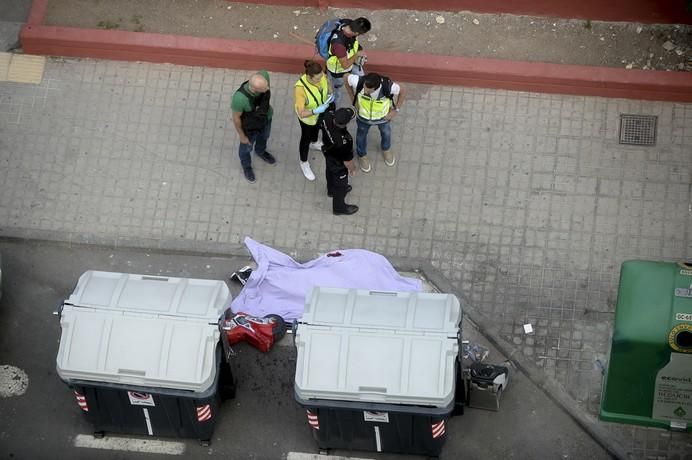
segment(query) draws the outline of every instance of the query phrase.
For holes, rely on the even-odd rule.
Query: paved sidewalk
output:
[[[297,148],[299,131],[292,108],[292,86],[297,75],[271,74],[275,119],[269,148],[279,158],[276,167],[254,160],[257,184],[244,181],[237,156],[237,138],[229,120],[231,95],[248,73],[228,70],[103,61],[51,59],[41,86],[0,82],[0,236],[38,236],[69,241],[224,251],[238,246],[245,235],[305,258],[336,248],[362,247],[390,256],[431,262],[483,317],[499,326],[499,335],[566,389],[586,414],[597,415],[601,376],[596,360],[607,360],[620,263],[628,258],[679,259],[692,256],[692,104],[658,103],[448,87],[410,86],[409,98],[392,128],[397,165],[386,168],[379,152],[377,130],[371,130],[370,144],[373,172],[356,176],[349,199],[362,209],[351,217],[333,217],[325,186],[321,153],[310,152],[318,181],[306,182],[299,169]],[[686,458],[690,451],[690,435],[603,423],[636,458]],[[620,114],[658,115],[657,145],[653,147],[629,147],[618,144]],[[535,333],[526,336],[521,325],[532,322]]]

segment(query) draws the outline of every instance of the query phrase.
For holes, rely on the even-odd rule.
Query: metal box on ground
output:
[[[308,421],[320,450],[335,448],[416,454],[438,457],[446,437],[446,422],[456,407],[463,407],[463,383],[459,361],[461,309],[458,299],[454,295],[404,292],[380,292],[351,289],[316,288],[307,296],[305,311],[296,328],[295,341],[297,352],[295,395],[297,402],[306,409]]]
[[[469,374],[467,403],[469,407],[498,411],[500,406],[500,402],[503,391],[507,388],[509,373],[507,367],[477,362],[473,362],[466,368]]]
[[[97,434],[110,431],[133,434],[198,438],[206,444],[213,432],[222,395],[218,389],[233,387],[233,377],[223,355],[219,339],[218,318],[231,301],[230,293],[224,281],[176,278],[93,271],[87,271],[80,278],[74,291],[60,308],[61,339],[57,357],[57,371],[62,380],[74,391],[79,406]]]
[[[622,266],[610,356],[601,401],[600,418],[607,421],[650,426],[680,430],[692,430],[692,265],[663,262],[639,261],[626,261]]]

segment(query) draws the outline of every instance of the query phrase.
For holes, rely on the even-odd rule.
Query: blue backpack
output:
[[[329,46],[332,35],[336,29],[342,25],[342,19],[331,19],[327,21],[320,27],[315,36],[315,47],[318,54],[325,60],[329,58]]]

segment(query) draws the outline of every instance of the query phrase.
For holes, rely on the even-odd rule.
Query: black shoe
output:
[[[345,209],[343,210],[334,210],[333,213],[335,215],[351,215],[355,213],[359,210],[359,206],[347,204]]]
[[[255,183],[256,179],[254,172],[252,168],[253,167],[247,167],[245,168],[244,169],[244,177],[251,183]]]
[[[240,283],[241,285],[245,286],[252,272],[252,268],[249,266],[245,266],[235,272],[230,276],[230,280],[236,281]]]
[[[260,154],[256,154],[267,163],[272,165],[276,163],[276,159],[275,158],[272,154],[267,151],[264,152]]]
[[[348,185],[346,189],[346,194],[347,194],[352,191],[352,186],[350,185]],[[333,194],[329,192],[327,194],[328,197],[332,198],[333,196]]]

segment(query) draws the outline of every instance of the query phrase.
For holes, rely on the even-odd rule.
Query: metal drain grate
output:
[[[620,125],[620,136],[619,143],[622,144],[642,146],[651,146],[656,144],[656,138],[657,116],[639,115],[631,115],[621,114]]]

